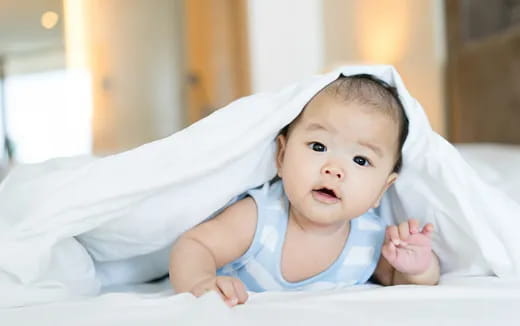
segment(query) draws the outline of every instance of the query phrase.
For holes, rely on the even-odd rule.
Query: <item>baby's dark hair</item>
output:
[[[402,167],[402,148],[406,139],[408,134],[409,122],[398,94],[397,89],[384,81],[370,74],[358,74],[356,75],[346,76],[342,75],[324,88],[320,92],[325,92],[345,102],[355,102],[381,110],[390,115],[399,124],[398,147],[396,155],[397,159],[392,172],[399,173]],[[289,125],[284,128],[280,133],[287,136],[291,125],[298,120],[299,116]]]

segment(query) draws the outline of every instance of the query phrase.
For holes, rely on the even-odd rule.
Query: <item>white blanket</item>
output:
[[[520,274],[520,242],[515,240],[520,224],[516,218],[520,205],[482,181],[464,161],[455,148],[432,130],[419,103],[409,95],[396,71],[390,66],[349,66],[325,75],[314,77],[276,93],[260,94],[240,99],[191,126],[169,137],[120,154],[99,159],[89,158],[59,159],[32,166],[20,166],[11,173],[0,187],[0,291],[11,295],[1,297],[0,306],[24,305],[98,293],[101,279],[107,277],[106,282],[129,282],[157,276],[166,271],[167,248],[180,233],[202,221],[243,191],[266,182],[275,175],[274,154],[276,149],[274,140],[279,130],[295,118],[311,97],[341,74],[371,73],[397,87],[410,122],[410,134],[404,146],[403,168],[400,178],[384,197],[379,214],[395,223],[413,217],[435,224],[434,249],[440,257],[443,273],[462,275],[493,275],[518,278]],[[160,266],[132,275],[132,270],[140,270],[150,260],[158,262],[157,254],[164,259]],[[117,268],[127,272],[115,281],[110,273]]]

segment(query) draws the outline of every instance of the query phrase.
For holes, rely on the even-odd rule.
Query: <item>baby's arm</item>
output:
[[[235,278],[222,276],[216,277],[216,270],[226,264],[242,256],[248,249],[252,241],[256,227],[257,218],[256,205],[252,198],[248,197],[228,207],[220,214],[214,218],[198,225],[180,236],[173,246],[170,258],[170,279],[173,287],[177,293],[184,292],[191,292],[198,297],[208,291],[213,290],[217,291],[228,304],[244,303],[247,299],[247,292],[242,282]]]
[[[385,238],[385,242],[382,249],[382,254],[374,275],[379,282],[384,285],[410,284],[433,285],[438,283],[440,276],[440,266],[438,258],[431,248],[431,236],[433,232],[433,224],[426,224],[423,229],[419,230],[418,220],[412,219],[397,226],[389,226],[386,231]]]

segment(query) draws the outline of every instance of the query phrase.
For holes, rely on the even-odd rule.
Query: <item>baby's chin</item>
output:
[[[320,223],[324,225],[340,224],[344,222],[349,222],[354,219],[366,213],[370,208],[364,209],[364,208],[353,210],[345,210],[343,206],[339,203],[334,205],[323,205],[324,207],[316,207],[311,211],[309,215],[309,219],[315,221],[316,224]]]
[[[345,222],[350,221],[350,219],[346,217],[346,215],[337,212],[333,212],[330,210],[317,210],[315,209],[306,216],[306,219],[310,222],[317,228],[329,228],[333,226],[339,226],[344,225]]]

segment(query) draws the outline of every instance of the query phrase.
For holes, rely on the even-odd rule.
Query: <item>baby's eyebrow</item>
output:
[[[362,141],[358,141],[358,145],[359,144],[362,146],[366,147],[370,149],[380,157],[383,157],[383,153],[381,149],[377,146],[373,144],[366,142]]]
[[[331,126],[328,128],[316,122],[312,122],[304,129],[307,131],[316,131],[314,130],[323,131],[330,131],[335,132],[335,128]],[[358,144],[362,146],[366,147],[371,150],[377,155],[380,157],[383,157],[383,152],[380,147],[377,146],[369,142],[365,141],[358,141]]]
[[[321,130],[326,131],[330,131],[335,132],[335,128],[334,128],[331,126],[328,127],[328,128],[318,123],[314,122],[312,123],[311,123],[304,129],[307,131]]]

